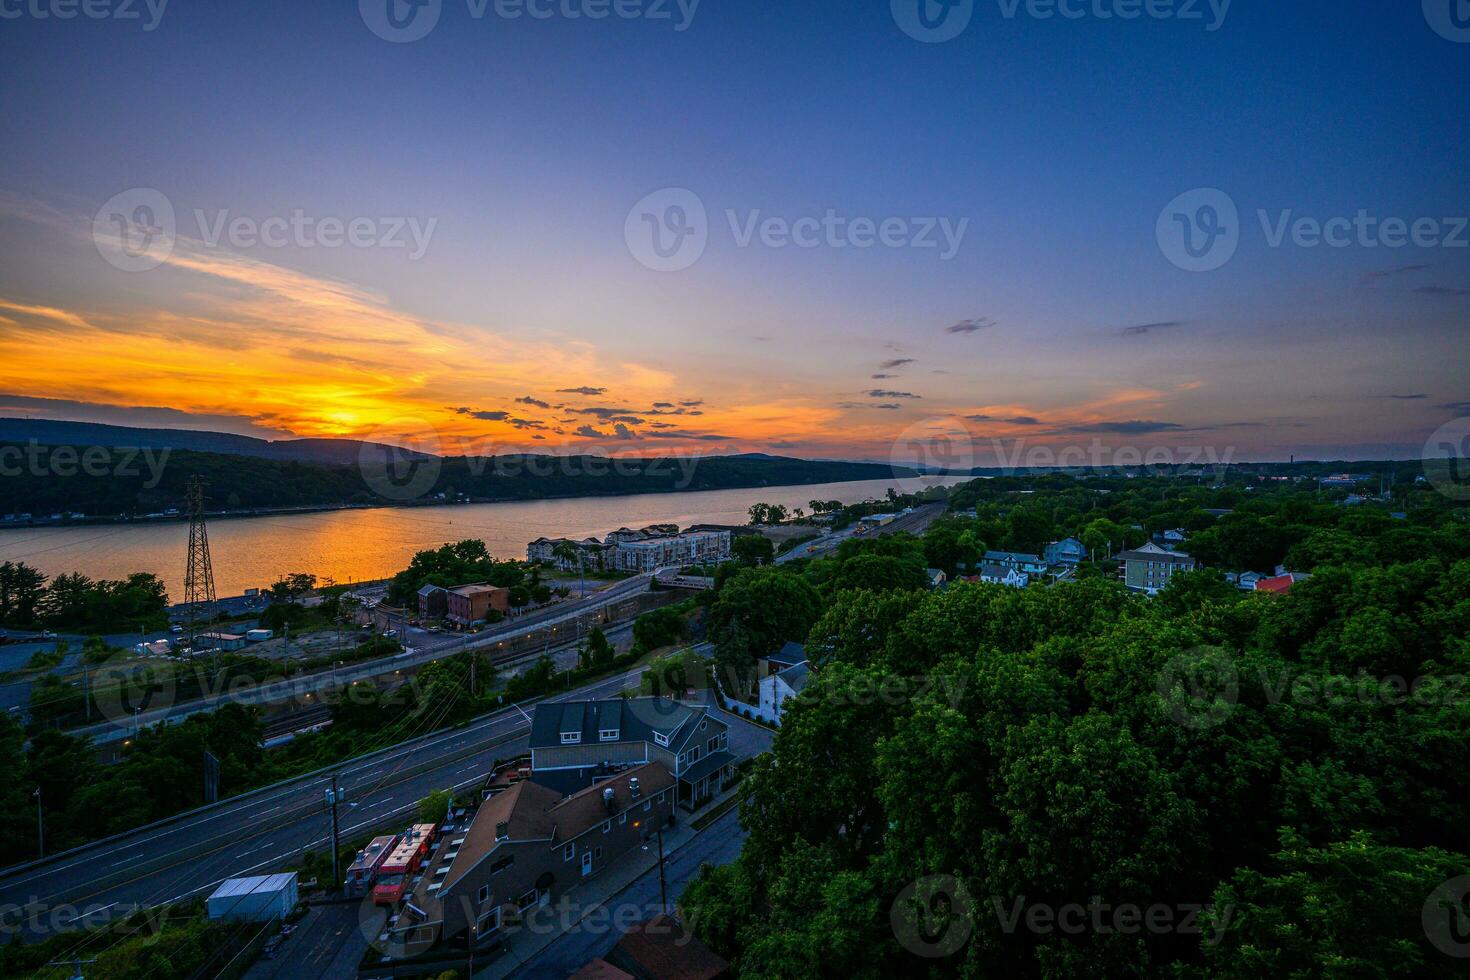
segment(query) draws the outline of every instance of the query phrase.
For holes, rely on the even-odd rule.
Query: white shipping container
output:
[[[255,629],[247,631],[245,635],[246,641],[253,643],[264,642],[273,638],[273,631],[268,629]]]
[[[208,917],[212,920],[230,920],[264,922],[284,918],[298,902],[298,887],[297,874],[293,872],[264,876],[236,878],[225,881],[210,896],[207,902]]]

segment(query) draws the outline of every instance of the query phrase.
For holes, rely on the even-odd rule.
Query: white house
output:
[[[979,577],[981,582],[985,583],[1000,584],[1017,588],[1024,588],[1029,584],[1030,576],[1016,569],[996,564],[986,564],[981,567]]]
[[[762,717],[779,726],[785,701],[801,692],[806,685],[809,678],[809,665],[806,660],[761,679],[759,683],[759,701]]]

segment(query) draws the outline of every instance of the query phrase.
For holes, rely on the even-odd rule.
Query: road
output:
[[[319,775],[274,786],[32,865],[0,873],[0,911],[7,928],[23,920],[26,935],[37,936],[110,921],[134,907],[157,905],[209,891],[225,879],[280,867],[308,850],[324,850],[330,838],[330,818],[323,801],[330,775]],[[405,822],[419,800],[435,789],[469,787],[488,776],[496,761],[525,753],[530,720],[519,708],[509,708],[454,731],[412,739],[376,755],[337,768],[346,806],[339,809],[342,840],[347,843],[378,828]],[[553,701],[609,697],[637,684],[641,668],[547,699]]]
[[[613,927],[614,923],[646,920],[660,913],[660,887],[658,871],[656,866],[603,904],[610,914],[589,916],[568,930],[539,953],[532,956],[512,975],[518,977],[568,977],[589,961],[608,953],[621,937],[621,932]],[[735,861],[748,833],[740,826],[737,807],[723,814],[665,861],[668,899],[671,906],[677,903],[688,884],[697,877],[703,863],[721,865]]]
[[[930,523],[942,516],[948,505],[944,503],[923,504],[897,517],[868,536],[884,536],[904,532],[921,536]],[[855,527],[850,527],[827,534],[817,540],[798,547],[776,558],[775,564],[784,564],[800,559],[812,559],[831,556],[843,542],[855,536]]]
[[[120,708],[125,698],[117,697],[118,705],[103,704],[104,712],[113,707],[108,721],[72,730],[74,734],[90,736],[96,745],[125,740],[138,728],[163,723],[175,723],[192,714],[213,709],[230,702],[252,704],[295,701],[309,704],[310,697],[394,670],[417,667],[465,650],[481,649],[533,630],[555,629],[586,614],[617,603],[648,590],[652,576],[647,574],[626,579],[583,600],[574,600],[470,636],[456,637],[417,631],[409,640],[410,646],[401,654],[238,690],[227,689],[196,700],[142,711],[135,717]]]

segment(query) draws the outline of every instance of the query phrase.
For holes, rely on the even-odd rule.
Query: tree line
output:
[[[725,677],[753,678],[754,660],[790,641],[804,642],[814,670],[805,692],[787,704],[780,732],[744,782],[740,816],[748,836],[734,864],[704,870],[680,902],[700,936],[747,976],[793,977],[1462,975],[1453,926],[1466,911],[1439,902],[1470,868],[1470,688],[1470,523],[1463,508],[1412,486],[1391,503],[1351,508],[1306,485],[1254,492],[1148,479],[1126,484],[1043,477],[974,482],[953,493],[954,512],[923,536],[847,541],[834,557],[790,566],[731,569],[708,601],[710,632]],[[924,566],[964,566],[987,547],[1030,551],[1094,526],[1113,550],[1170,527],[1192,529],[1188,544],[1220,565],[1179,577],[1154,600],[1125,590],[1103,554],[1081,580],[1019,589],[962,582],[931,592]],[[1285,595],[1246,593],[1224,580],[1221,570],[1285,562],[1313,574]]]

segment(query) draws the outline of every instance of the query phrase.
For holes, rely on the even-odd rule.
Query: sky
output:
[[[1045,463],[1045,453],[1173,453],[1229,459],[1418,457],[1435,428],[1470,414],[1470,128],[1465,123],[1470,37],[1463,0],[1260,3],[1195,0],[854,0],[784,4],[703,0],[338,0],[328,3],[90,0],[89,16],[59,0],[0,0],[0,414],[220,430],[273,438],[348,436],[452,452],[768,453],[961,464]]]

